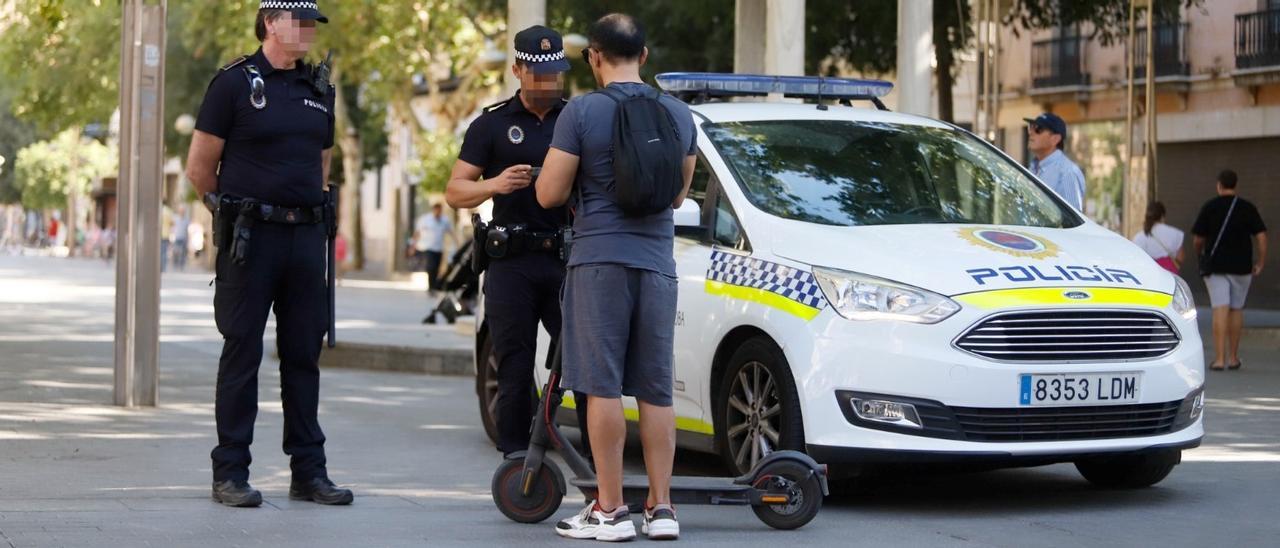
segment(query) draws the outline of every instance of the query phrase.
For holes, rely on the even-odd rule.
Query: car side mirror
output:
[[[701,225],[701,209],[699,205],[693,201],[686,199],[679,208],[674,211],[674,225],[678,228],[699,228]]]
[[[674,211],[673,215],[675,228],[675,236],[699,239],[705,235],[707,231],[705,227],[701,225],[702,216],[700,206],[692,200],[686,199],[682,205]]]

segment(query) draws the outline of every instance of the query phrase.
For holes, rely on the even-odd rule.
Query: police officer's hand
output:
[[[499,175],[489,180],[493,193],[496,194],[506,195],[526,187],[530,185],[532,181],[532,166],[524,164],[510,166]]]

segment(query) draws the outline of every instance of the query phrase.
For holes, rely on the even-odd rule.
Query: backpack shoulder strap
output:
[[[616,103],[619,103],[631,97],[621,91],[611,87],[606,86],[592,93],[599,93],[611,99]]]

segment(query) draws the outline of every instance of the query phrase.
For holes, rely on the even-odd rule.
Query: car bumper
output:
[[[906,458],[939,461],[973,459],[998,461],[1061,462],[1085,455],[1195,446],[1204,435],[1202,417],[1187,416],[1189,404],[1204,385],[1203,349],[1194,322],[1165,312],[1180,333],[1181,343],[1171,353],[1156,359],[1109,363],[1013,363],[992,361],[957,349],[951,344],[957,335],[983,318],[979,313],[960,314],[936,325],[847,321],[827,309],[811,325],[816,333],[804,344],[786,348],[801,401],[806,440],[812,452],[824,462],[900,461]],[[1046,408],[1019,406],[1019,380],[1022,374],[1086,374],[1137,373],[1141,378],[1137,401],[1129,404],[1138,413],[1163,408],[1165,415],[1177,417],[1177,423],[1150,430],[1075,432],[1060,436],[1029,429],[1037,435],[984,438],[956,424],[938,423],[958,414],[1017,414]],[[890,401],[901,401],[932,409],[934,428],[915,429],[859,422],[846,401],[851,393],[874,395]],[[1096,405],[1098,422],[1116,419],[1102,416],[1122,408]],[[1081,413],[1082,407],[1063,407],[1063,414]],[[1062,420],[1090,420],[1076,416]]]

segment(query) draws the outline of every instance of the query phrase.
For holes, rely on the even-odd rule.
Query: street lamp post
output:
[[[114,401],[119,406],[152,406],[157,405],[159,340],[160,201],[163,176],[163,109],[166,0],[122,0],[121,43],[119,161],[117,228]]]

